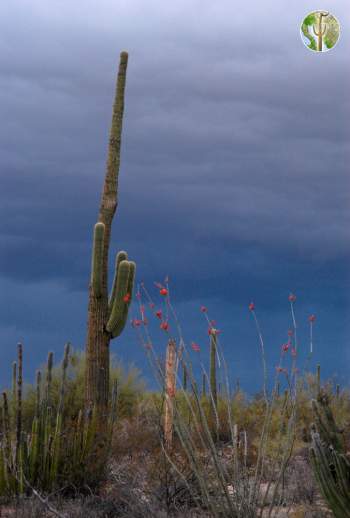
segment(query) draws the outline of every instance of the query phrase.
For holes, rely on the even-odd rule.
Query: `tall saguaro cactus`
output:
[[[128,310],[131,301],[135,269],[135,263],[129,261],[126,252],[119,252],[116,259],[114,281],[110,297],[108,297],[108,261],[112,221],[118,205],[118,184],[121,142],[126,75],[128,56],[127,52],[121,52],[110,134],[106,172],[100,206],[98,220],[95,226],[94,232],[90,288],[89,289],[88,326],[86,349],[85,400],[88,407],[96,406],[100,416],[106,416],[109,398],[109,378],[110,358],[109,345],[111,340],[121,334],[127,320]]]
[[[313,29],[315,36],[317,36],[318,40],[317,41],[317,50],[322,52],[323,48],[323,39],[326,33],[327,28],[327,24],[323,22],[323,18],[325,18],[330,14],[327,12],[320,12],[319,14],[317,26],[314,24]]]

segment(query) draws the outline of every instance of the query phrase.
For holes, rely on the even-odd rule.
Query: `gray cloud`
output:
[[[308,51],[301,42],[298,27],[304,15],[315,7],[306,0],[291,8],[286,2],[245,3],[235,7],[231,2],[181,1],[172,4],[156,1],[102,2],[58,2],[46,7],[38,0],[23,3],[17,0],[0,5],[0,104],[2,112],[0,168],[1,185],[0,200],[0,277],[12,283],[13,301],[8,307],[4,296],[0,304],[8,308],[1,322],[15,327],[17,315],[15,309],[20,297],[13,286],[31,288],[38,281],[49,297],[50,285],[57,298],[57,322],[66,319],[64,289],[80,304],[89,279],[91,232],[96,217],[102,184],[118,54],[125,48],[130,54],[128,71],[118,214],[113,233],[113,250],[124,248],[137,260],[139,277],[151,281],[169,273],[176,280],[178,300],[213,297],[240,302],[266,292],[266,306],[277,310],[279,293],[297,286],[302,293],[329,294],[328,305],[335,307],[348,304],[349,218],[349,83],[347,56],[350,16],[343,0],[330,7],[344,28],[337,48],[320,56]],[[20,331],[37,332],[41,324],[29,310]],[[37,313],[44,304],[39,297],[34,305]]]

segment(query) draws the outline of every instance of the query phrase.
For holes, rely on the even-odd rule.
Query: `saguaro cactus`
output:
[[[86,349],[85,400],[88,407],[96,406],[101,417],[106,417],[109,399],[109,348],[110,340],[120,335],[127,321],[128,309],[131,301],[135,269],[135,263],[129,261],[126,252],[119,252],[116,259],[114,280],[111,294],[108,301],[108,260],[112,221],[116,211],[118,202],[117,198],[122,126],[124,107],[124,99],[126,75],[128,56],[127,52],[121,52],[120,60],[108,150],[107,168],[100,205],[98,220],[94,229],[91,275],[89,292],[88,327]]]
[[[327,25],[323,20],[323,18],[325,18],[330,14],[327,12],[320,12],[319,15],[318,19],[318,23],[313,25],[313,29],[314,33],[317,38],[317,50],[322,52],[323,48],[323,39],[326,33],[327,29]]]

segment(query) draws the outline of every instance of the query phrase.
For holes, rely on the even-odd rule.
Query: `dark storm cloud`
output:
[[[113,251],[124,247],[138,262],[138,276],[152,282],[169,273],[176,283],[176,297],[183,302],[192,299],[219,298],[239,304],[264,293],[264,306],[277,309],[279,295],[295,287],[302,293],[313,293],[316,300],[327,290],[329,306],[347,304],[348,271],[349,185],[349,79],[347,61],[349,15],[343,0],[329,6],[345,27],[337,47],[327,54],[318,55],[306,50],[300,40],[298,25],[305,14],[315,7],[305,0],[292,7],[286,2],[245,3],[236,8],[231,2],[146,2],[139,1],[117,2],[54,2],[47,6],[38,0],[23,2],[3,2],[0,7],[0,100],[2,123],[0,130],[0,236],[1,240],[0,275],[11,292],[11,305],[3,297],[1,321],[6,339],[17,331],[39,333],[44,297],[55,297],[56,322],[65,321],[69,329],[78,326],[85,332],[85,310],[80,310],[89,279],[91,231],[96,220],[104,170],[118,54],[121,49],[129,50],[129,56],[118,212],[113,233]],[[43,291],[19,318],[15,310],[21,292],[30,301],[30,292],[39,280]],[[75,297],[71,311],[58,309]]]

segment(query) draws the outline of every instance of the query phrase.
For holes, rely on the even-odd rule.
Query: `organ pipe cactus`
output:
[[[131,302],[135,272],[135,263],[129,261],[126,252],[119,252],[116,258],[114,279],[110,295],[108,299],[108,261],[112,222],[118,205],[118,187],[122,126],[124,107],[124,97],[128,56],[127,52],[121,52],[120,57],[116,91],[113,110],[108,151],[107,168],[100,205],[98,220],[94,228],[88,314],[88,328],[86,346],[85,400],[87,409],[96,406],[100,416],[101,431],[107,428],[107,413],[109,401],[109,373],[110,365],[109,346],[111,339],[118,337],[124,329],[128,316],[128,310]]]
[[[94,443],[96,435],[98,420],[98,415],[95,407],[89,412],[80,412],[77,422],[75,426],[65,427],[63,410],[66,391],[67,373],[69,358],[70,346],[66,343],[62,365],[61,383],[59,388],[58,401],[53,398],[51,393],[53,360],[53,353],[49,353],[47,363],[46,382],[43,388],[40,370],[37,374],[36,398],[34,415],[30,430],[23,430],[22,417],[22,345],[19,344],[15,384],[16,388],[16,399],[9,399],[5,391],[2,395],[2,427],[3,437],[0,443],[0,497],[25,493],[27,483],[31,486],[43,491],[48,492],[59,488],[61,481],[68,485],[90,484],[96,478],[96,467],[101,468],[93,463],[95,450]],[[116,383],[113,390],[113,414],[110,418],[111,431],[116,418]],[[15,421],[10,418],[14,413]]]
[[[346,453],[340,430],[337,426],[332,412],[329,405],[329,398],[326,393],[321,393],[317,400],[311,401],[315,419],[315,423],[311,429],[312,444],[310,450],[310,456],[313,469],[315,475],[322,493],[329,506],[332,510],[336,518],[350,518],[350,459]]]

